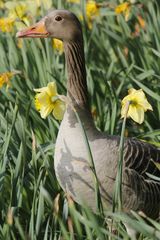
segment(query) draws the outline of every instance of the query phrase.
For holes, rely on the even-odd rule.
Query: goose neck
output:
[[[65,52],[65,56],[67,65],[68,76],[67,89],[67,94],[71,100],[74,105],[79,105],[77,106],[85,108],[89,109],[88,98],[88,93],[87,89],[86,76],[85,61],[84,52],[83,41],[79,41],[77,42],[70,42],[64,43]]]

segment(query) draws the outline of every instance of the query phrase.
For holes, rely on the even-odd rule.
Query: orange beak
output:
[[[44,38],[48,37],[49,33],[47,31],[45,27],[45,19],[42,19],[42,20],[32,26],[18,32],[17,32],[16,36],[19,38]]]

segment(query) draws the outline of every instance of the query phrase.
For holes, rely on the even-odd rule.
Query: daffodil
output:
[[[23,29],[25,24],[26,25],[29,26],[32,19],[32,17],[37,16],[39,12],[38,12],[40,5],[39,1],[28,0],[24,1],[8,1],[5,3],[5,7],[8,11],[8,17],[9,17],[15,21],[15,25],[19,31],[22,27]],[[50,0],[45,0],[47,1],[43,1],[42,0],[43,4],[47,4],[45,5],[46,7],[49,1]]]
[[[53,39],[53,48],[57,50],[60,54],[62,53],[64,48],[63,43],[61,40],[57,39]]]
[[[5,85],[6,83],[8,88],[10,84],[10,80],[13,76],[14,75],[16,74],[13,72],[4,72],[6,73],[1,73],[0,76],[0,88],[3,87],[4,83]]]
[[[2,76],[1,74],[0,79],[0,88],[4,85],[5,81],[5,80]]]
[[[128,92],[129,94],[125,97],[123,98],[122,103],[121,116],[123,119],[126,115],[127,114],[127,117],[131,117],[134,121],[140,124],[144,121],[144,112],[146,112],[148,110],[153,110],[151,105],[149,103],[142,89],[137,90],[132,88],[133,89],[129,89]],[[129,102],[129,106],[128,111],[126,114],[126,107],[128,104]]]
[[[125,20],[128,21],[129,16],[131,8],[131,4],[129,2],[125,2],[121,4],[116,7],[115,10],[116,13],[119,14],[123,13],[125,17]]]
[[[61,100],[57,92],[56,82],[51,82],[45,87],[43,87],[38,89],[34,89],[35,93],[36,91],[37,93],[35,97],[35,105],[36,109],[40,112],[41,117],[45,119],[51,112],[57,120],[62,120],[64,113],[65,109],[65,105],[64,101]]]
[[[11,18],[8,17],[4,18],[0,18],[0,31],[5,32],[12,32],[14,27],[14,20]]]
[[[27,9],[27,4],[25,3],[21,4],[23,3],[21,3],[17,4],[14,8],[11,8],[9,12],[9,16],[14,19],[18,18],[22,20],[23,20],[24,16],[26,15]]]
[[[99,10],[99,6],[95,1],[89,0],[88,2],[87,0],[86,7],[86,14],[88,21],[88,26],[91,30],[92,26],[92,23],[95,18],[95,17],[99,16],[100,12]]]
[[[25,25],[29,25],[30,21],[29,22],[28,10],[29,4],[26,3],[28,2],[21,2],[23,1],[18,2],[8,1],[7,3],[6,1],[5,7],[7,8],[8,12],[8,17],[14,20],[16,27],[18,26],[19,22],[16,21],[22,21],[20,22],[27,24]]]

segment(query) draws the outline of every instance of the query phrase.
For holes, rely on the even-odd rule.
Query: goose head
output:
[[[74,14],[69,11],[65,10],[53,10],[49,13],[38,22],[32,26],[20,31],[17,33],[17,37],[22,38],[49,38],[47,37],[55,38],[59,39],[65,42],[69,42],[74,41],[81,40],[82,36],[82,32],[80,23],[78,19]]]
[[[72,12],[65,10],[52,10],[44,17],[38,22],[32,26],[18,32],[16,37],[23,38],[56,38],[64,42],[64,48],[65,56],[67,64],[68,75],[67,88],[67,92],[70,97],[73,101],[75,103],[82,106],[86,106],[87,110],[89,108],[88,99],[88,94],[86,80],[85,59],[84,55],[83,38],[81,25],[78,19]]]

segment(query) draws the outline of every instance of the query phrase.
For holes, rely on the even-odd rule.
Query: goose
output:
[[[90,207],[93,211],[96,211],[95,194],[95,190],[93,178],[93,173],[88,160],[88,150],[84,138],[84,134],[82,130],[82,124],[85,131],[92,154],[98,180],[102,202],[104,210],[111,208],[113,201],[114,186],[117,173],[118,157],[118,153],[120,138],[119,136],[109,136],[104,133],[99,131],[95,126],[93,118],[90,110],[88,93],[87,88],[83,38],[81,25],[77,17],[71,12],[67,10],[51,10],[47,15],[34,25],[17,33],[18,38],[56,38],[62,40],[64,44],[65,59],[67,64],[68,79],[67,82],[67,95],[71,103],[67,105],[65,113],[59,129],[55,148],[54,165],[57,178],[61,186],[65,192],[69,193],[72,198],[79,204],[85,204]],[[124,147],[123,168],[122,177],[123,175],[122,193],[123,211],[129,213],[131,209],[137,212],[141,211],[149,217],[156,220],[159,216],[160,208],[160,183],[149,176],[147,173],[160,177],[160,170],[155,166],[154,162],[160,162],[160,149],[148,143],[132,138],[125,138]],[[80,122],[74,112],[76,111],[80,120]]]

